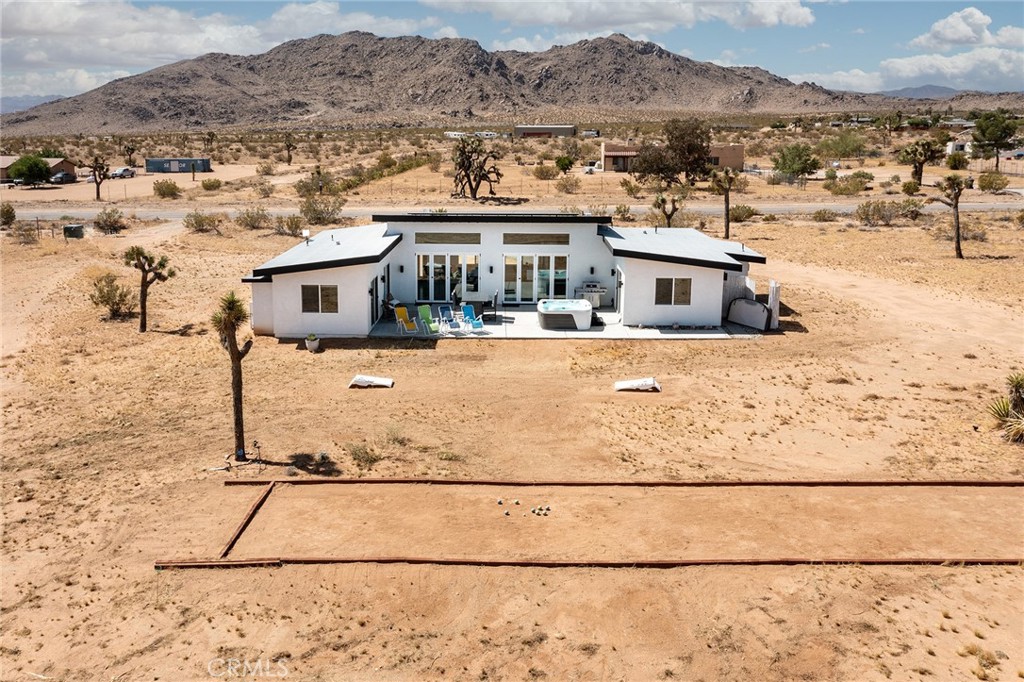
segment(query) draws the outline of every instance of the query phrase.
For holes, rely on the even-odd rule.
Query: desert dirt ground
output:
[[[123,234],[24,246],[2,241],[3,511],[0,679],[204,680],[223,672],[226,659],[277,661],[297,680],[1013,679],[1024,671],[1024,578],[1020,565],[701,567],[662,570],[364,565],[155,572],[156,559],[215,556],[255,498],[256,488],[222,486],[227,478],[261,476],[254,471],[212,472],[232,444],[228,362],[208,322],[220,296],[232,289],[249,298],[240,276],[294,242],[287,237],[229,227],[222,235],[188,235],[174,221],[135,225]],[[734,225],[734,237],[768,255],[752,276],[783,283],[783,332],[755,339],[687,343],[469,340],[327,341],[323,353],[309,354],[296,343],[258,337],[245,363],[247,439],[258,438],[277,473],[294,464],[300,475],[568,480],[1023,479],[1022,450],[999,439],[985,410],[1009,372],[1024,370],[1024,234],[1006,214],[978,213],[966,218],[987,228],[987,242],[965,242],[966,260],[952,258],[952,244],[932,237],[945,215],[898,227],[862,230],[846,222],[817,223],[798,217]],[[634,557],[656,549],[726,557],[793,550],[925,555],[947,553],[1022,555],[1021,489],[810,490],[705,492],[686,498],[634,492],[549,491],[550,517],[507,520],[488,494],[418,489],[368,495],[341,485],[329,491],[285,486],[248,529],[236,551],[251,556],[279,553],[448,552]],[[133,243],[169,256],[180,275],[151,289],[150,333],[138,335],[135,320],[107,323],[87,299],[94,276],[110,269],[135,282],[116,256]],[[665,389],[659,394],[614,394],[613,380],[654,375]],[[346,390],[356,372],[394,377],[392,390]],[[507,490],[527,504],[539,491]],[[537,207],[558,208],[561,198],[536,199]],[[317,470],[318,452],[328,452],[330,464]]]

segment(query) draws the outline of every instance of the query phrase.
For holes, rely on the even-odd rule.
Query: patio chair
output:
[[[443,304],[438,307],[438,314],[442,327],[442,331],[447,331],[454,334],[460,333],[463,329],[463,325],[456,317],[451,305]]]
[[[435,335],[440,334],[441,328],[439,319],[432,317],[431,309],[429,305],[419,305],[417,309],[420,319],[426,333],[428,334]]]
[[[395,306],[396,324],[401,335],[410,334],[415,334],[420,330],[416,320],[410,318],[408,310],[405,306]]]
[[[476,314],[472,305],[464,304],[462,307],[464,321],[468,328],[472,330],[484,330],[484,324],[482,318]]]

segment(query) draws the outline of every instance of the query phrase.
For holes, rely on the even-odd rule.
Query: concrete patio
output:
[[[465,328],[455,333],[443,333],[439,335],[428,335],[421,332],[414,335],[400,334],[394,319],[382,319],[371,329],[370,338],[440,338],[463,339],[594,339],[613,340],[617,339],[702,340],[745,338],[757,338],[761,334],[750,328],[726,322],[722,326],[705,329],[634,327],[622,325],[620,315],[612,309],[599,309],[595,311],[604,324],[585,331],[571,330],[553,330],[541,328],[535,305],[521,305],[517,307],[500,308],[497,312],[494,320],[489,319],[482,330],[469,330]],[[437,315],[437,305],[432,305],[432,314]]]

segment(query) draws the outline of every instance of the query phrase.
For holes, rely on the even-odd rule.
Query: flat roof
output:
[[[615,256],[704,267],[730,271],[742,271],[744,262],[766,263],[764,256],[740,243],[712,238],[697,230],[690,228],[661,228],[657,230],[652,227],[603,227],[598,227],[598,233]]]
[[[501,223],[513,224],[518,223],[549,223],[572,224],[610,224],[613,217],[588,215],[521,213],[416,213],[412,214],[375,214],[370,217],[374,222],[404,222]]]
[[[300,243],[253,270],[252,275],[242,281],[271,281],[268,276],[279,274],[325,269],[379,262],[402,240],[401,234],[387,234],[387,225],[372,224],[356,227],[326,230]]]

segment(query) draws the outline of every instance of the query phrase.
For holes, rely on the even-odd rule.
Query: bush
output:
[[[223,183],[220,179],[214,178],[210,178],[202,180],[201,185],[204,190],[209,191],[215,191],[220,189]]]
[[[860,170],[858,170],[852,173],[851,173],[849,177],[865,181],[865,184],[872,182],[874,180],[874,176],[871,172]]]
[[[341,197],[325,197],[311,196],[304,199],[299,210],[303,218],[311,225],[322,225],[333,224],[337,222],[346,200]]]
[[[206,214],[198,210],[193,210],[184,217],[183,222],[184,227],[191,232],[198,233],[204,233],[215,232],[220,234],[219,226],[222,220],[221,216],[213,214]]]
[[[569,194],[574,194],[578,192],[582,185],[582,181],[576,176],[565,175],[557,180],[555,187],[558,192]]]
[[[279,216],[275,218],[274,230],[276,234],[297,237],[301,236],[301,232],[305,223],[302,217],[297,215],[290,216]]]
[[[16,212],[13,205],[9,202],[3,202],[0,206],[0,224],[4,227],[10,227],[16,219]]]
[[[959,152],[954,152],[947,156],[946,161],[947,167],[952,170],[963,170],[968,168],[969,160],[966,154],[958,151]]]
[[[38,233],[35,226],[28,222],[16,223],[10,226],[9,231],[10,236],[20,244],[26,245],[38,243]]]
[[[614,214],[617,220],[624,222],[632,221],[633,217],[630,211],[630,207],[626,204],[620,204],[615,207]],[[1024,211],[1021,212],[1021,217],[1024,218]]]
[[[734,222],[738,223],[745,222],[759,213],[756,209],[750,206],[741,204],[730,207],[729,214],[730,222]]]
[[[868,181],[861,177],[856,177],[854,173],[834,180],[826,180],[823,184],[824,188],[834,195],[841,196],[852,196],[857,194],[862,191],[867,187]]]
[[[854,212],[854,217],[863,224],[869,226],[874,226],[880,223],[887,226],[891,224],[900,214],[900,207],[899,203],[891,201],[878,200],[876,201],[867,201],[859,205]]]
[[[1020,210],[1015,216],[1014,220],[1019,228],[1024,228],[1024,210]]]
[[[276,170],[274,163],[267,161],[268,162],[259,163],[256,167],[256,171],[257,175],[262,176],[271,176],[275,174]]]
[[[253,184],[254,191],[259,198],[267,198],[271,196],[273,192],[273,185],[265,179],[261,178]]]
[[[987,232],[983,226],[969,226],[961,219],[961,241],[974,241],[987,242]],[[954,232],[952,222],[940,225],[932,232],[934,239],[946,241],[953,241],[954,237]]]
[[[902,183],[900,175],[896,174],[894,174],[889,178],[889,182],[890,182],[895,185],[898,185]]]
[[[1007,187],[1009,183],[1008,178],[1000,173],[994,172],[984,172],[979,177],[977,183],[980,190],[988,192],[997,192],[1001,191]]]
[[[836,180],[838,176],[837,171],[833,168],[828,168],[824,173],[824,178],[827,180]]]
[[[106,208],[98,213],[94,221],[95,227],[107,234],[117,233],[127,228],[122,212],[118,209],[114,208]]]
[[[166,179],[168,180],[158,180],[153,183],[154,194],[161,198],[170,198],[172,199],[180,197],[182,190],[173,180]]]
[[[93,291],[90,295],[91,302],[98,307],[106,308],[108,315],[108,319],[116,319],[128,317],[134,313],[137,302],[133,290],[127,286],[118,284],[116,275],[112,273],[107,273],[93,280]]]
[[[812,219],[816,222],[832,222],[838,219],[838,212],[828,209],[817,209],[812,215]]]
[[[911,198],[906,198],[899,205],[900,216],[915,222],[922,214],[923,201]]]
[[[539,165],[534,167],[533,171],[533,175],[536,179],[548,181],[553,180],[559,176],[560,172],[556,166]]]
[[[430,154],[428,158],[429,158],[428,165],[430,171],[436,173],[440,171],[442,160],[441,154],[435,152]]]
[[[641,186],[637,183],[628,178],[623,178],[620,182],[620,186],[629,197],[635,199],[641,198]]]
[[[266,210],[262,207],[257,207],[253,208],[248,208],[241,211],[237,214],[234,220],[239,225],[253,230],[266,228],[270,226],[271,220]]]
[[[777,215],[773,213],[769,213],[762,216],[762,222],[771,223],[779,221]]]
[[[906,195],[911,197],[918,193],[920,189],[920,185],[916,181],[910,180],[902,184],[901,189],[902,193]]]

